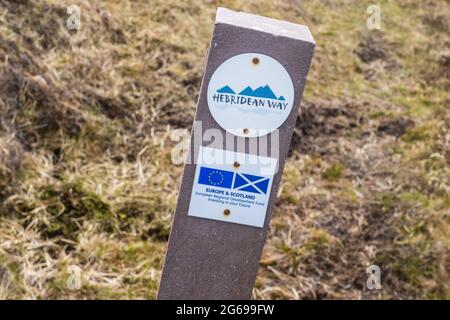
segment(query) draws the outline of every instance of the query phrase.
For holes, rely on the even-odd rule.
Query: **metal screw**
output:
[[[235,168],[239,168],[240,167],[240,163],[237,161],[236,160],[233,164],[233,165]]]
[[[258,57],[254,57],[252,60],[252,63],[256,65],[259,64],[260,61]]]
[[[249,132],[249,129],[245,128],[244,127],[243,132],[246,136]]]
[[[228,209],[225,209],[223,213],[225,216],[229,216],[231,213],[232,212]]]

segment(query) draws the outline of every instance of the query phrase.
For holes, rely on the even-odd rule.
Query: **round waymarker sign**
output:
[[[228,132],[241,137],[257,137],[265,135],[280,127],[288,117],[293,107],[294,95],[294,89],[292,81],[286,69],[276,60],[266,55],[257,53],[243,53],[235,56],[227,60],[219,66],[213,74],[208,86],[207,99],[210,112],[219,125]]]

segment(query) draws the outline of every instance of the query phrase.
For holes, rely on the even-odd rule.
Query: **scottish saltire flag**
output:
[[[252,192],[250,193],[266,194],[268,189],[269,182],[269,178],[248,174],[240,173],[236,173],[234,181],[233,188],[241,191]]]
[[[227,188],[231,188],[234,176],[234,172],[204,167],[201,167],[199,177],[198,183],[200,184],[218,187]]]

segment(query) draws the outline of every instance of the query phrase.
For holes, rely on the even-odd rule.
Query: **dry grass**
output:
[[[307,23],[316,37],[317,47],[272,223],[254,293],[257,299],[348,298],[449,298],[450,192],[449,43],[449,4],[445,1],[418,1],[382,2],[382,31],[368,31],[365,22],[368,2],[272,1],[110,1],[0,0],[0,299],[95,298],[142,299],[155,298],[182,168],[170,162],[172,130],[191,126],[216,6],[224,6],[300,23]],[[65,27],[67,5],[76,3],[81,7],[82,25],[79,32],[69,32]],[[376,263],[382,268],[382,290],[374,292],[366,290],[366,267]],[[78,290],[67,289],[70,266],[80,266],[83,286]]]

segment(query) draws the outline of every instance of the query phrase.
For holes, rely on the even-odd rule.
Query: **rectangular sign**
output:
[[[277,169],[277,159],[205,147],[200,147],[191,197],[188,215],[204,218],[253,226],[263,228],[273,179]]]

